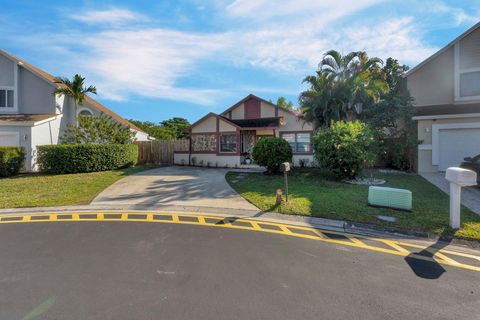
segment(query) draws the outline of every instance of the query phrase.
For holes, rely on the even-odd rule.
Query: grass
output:
[[[384,186],[407,189],[413,192],[413,209],[411,213],[389,209],[374,208],[367,205],[368,186],[353,185],[332,180],[328,175],[318,169],[302,170],[298,169],[289,174],[289,203],[284,203],[275,207],[275,189],[284,187],[283,175],[274,175],[270,176],[259,173],[245,173],[243,179],[237,179],[239,173],[229,172],[226,177],[232,187],[246,199],[262,210],[283,213],[342,220],[371,224],[398,229],[438,234],[446,237],[453,236],[459,238],[480,240],[480,217],[466,208],[461,210],[462,226],[459,230],[452,230],[449,226],[449,200],[448,196],[420,176],[414,174],[394,173],[385,174],[378,172],[373,173],[375,177],[384,179],[388,182]],[[397,217],[396,223],[383,222],[377,219],[376,215],[385,215]]]
[[[104,189],[118,180],[126,176],[145,170],[153,168],[152,166],[136,166],[138,167],[127,168],[119,170],[87,173],[50,175],[44,174],[23,174],[13,177],[0,179],[0,208],[9,208],[51,206],[78,205],[88,204]]]

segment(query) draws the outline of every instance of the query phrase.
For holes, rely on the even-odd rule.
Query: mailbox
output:
[[[280,167],[280,171],[282,172],[286,172],[290,171],[290,164],[289,162],[285,162],[281,164]]]
[[[461,191],[462,187],[469,186],[473,186],[477,184],[477,177],[475,172],[470,170],[457,167],[448,167],[444,178],[450,182],[450,226],[453,228],[460,228],[460,215],[461,195]]]
[[[460,186],[473,186],[477,184],[477,176],[475,172],[470,170],[456,167],[451,167],[447,169],[445,177],[449,182],[456,184]]]

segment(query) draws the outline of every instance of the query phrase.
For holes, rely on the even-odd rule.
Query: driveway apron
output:
[[[200,208],[219,208],[254,211],[260,210],[244,199],[230,187],[225,178],[228,169],[180,167],[173,166],[153,169],[130,176],[120,180],[102,192],[92,201],[91,205],[134,209],[175,207]]]

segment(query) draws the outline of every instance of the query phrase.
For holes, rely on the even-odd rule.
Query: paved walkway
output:
[[[120,180],[106,189],[92,201],[91,206],[113,206],[117,208],[134,209],[168,209],[168,207],[182,207],[192,211],[200,211],[206,208],[227,209],[238,211],[249,211],[256,212],[261,211],[243,198],[231,188],[225,179],[225,174],[230,170],[224,169],[181,167],[172,166],[153,169],[129,176]]]
[[[462,189],[462,204],[474,212],[480,214],[480,187],[469,187]],[[433,184],[446,193],[449,194],[449,185],[448,181],[444,177],[444,173],[438,172],[440,173],[421,173],[421,176]]]

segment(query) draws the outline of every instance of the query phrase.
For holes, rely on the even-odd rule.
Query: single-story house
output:
[[[298,166],[302,160],[307,165],[312,165],[314,160],[311,143],[313,129],[312,125],[301,118],[299,114],[293,111],[287,110],[254,95],[251,94],[219,114],[209,113],[189,127],[190,139],[190,150],[176,151],[174,155],[175,164],[192,164],[216,167],[238,167],[247,166],[255,143],[262,138],[272,136],[281,137],[288,141],[293,151],[293,163]]]
[[[407,86],[414,100],[416,108],[416,114],[414,118],[418,124],[418,139],[422,141],[418,148],[418,172],[431,172],[444,171],[451,166],[459,166],[463,158],[480,154],[480,23],[477,24],[455,39],[442,49],[412,69],[406,74]]]
[[[72,98],[64,96],[55,96],[54,91],[58,85],[55,77],[17,57],[0,49],[0,146],[23,146],[26,151],[25,171],[36,171],[36,146],[40,145],[57,144],[63,132],[69,124],[76,123],[75,111],[79,114],[97,116],[103,114],[135,131],[135,136],[138,141],[145,141],[149,139],[148,134],[128,121],[93,99],[87,96],[81,106],[76,111]]]

